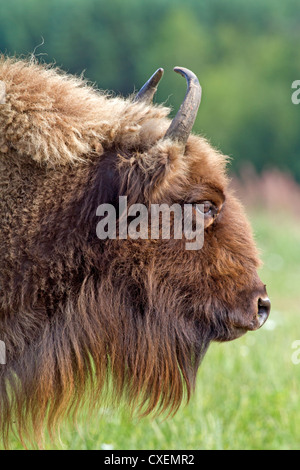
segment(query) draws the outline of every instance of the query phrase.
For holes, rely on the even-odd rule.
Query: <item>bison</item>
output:
[[[172,121],[168,117],[171,109],[151,103],[164,69],[158,69],[138,93],[126,99],[99,91],[82,78],[75,77],[33,59],[23,60],[0,56],[1,103],[0,108],[0,339],[5,345],[6,365],[0,365],[0,429],[5,442],[12,427],[24,440],[32,435],[39,442],[46,424],[50,430],[56,429],[63,416],[74,416],[84,402],[93,407],[110,399],[116,406],[122,398],[141,415],[153,412],[175,413],[183,400],[188,400],[194,388],[197,369],[211,341],[230,341],[262,326],[269,315],[270,305],[265,286],[258,277],[259,259],[250,227],[240,203],[229,187],[226,156],[217,151],[203,138],[191,133],[200,102],[201,90],[197,77],[186,68],[174,68],[187,80],[187,92],[181,107]],[[106,202],[116,208],[119,196],[126,196],[129,207],[137,202],[149,208],[153,204],[199,204],[204,218],[204,244],[200,250],[186,250],[185,239],[146,239],[135,237],[98,239],[96,232],[98,206]]]

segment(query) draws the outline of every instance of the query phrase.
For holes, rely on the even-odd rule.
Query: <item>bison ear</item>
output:
[[[187,162],[182,152],[182,146],[180,142],[173,142],[170,140],[163,140],[159,142],[143,156],[141,160],[145,169],[144,174],[146,175],[145,188],[145,194],[148,200],[154,202],[171,191],[179,184],[181,187],[186,179],[188,171],[188,167]]]
[[[176,191],[179,197],[179,191],[178,184],[182,187],[186,186],[186,181],[188,173],[188,166],[187,161],[182,152],[182,144],[169,140],[161,140],[144,153],[137,153],[130,157],[118,154],[118,162],[117,166],[120,177],[120,187],[119,194],[130,196],[131,203],[145,202],[150,203],[158,203],[166,197],[168,193]]]
[[[0,80],[0,104],[5,104],[6,100],[6,86],[4,82]]]

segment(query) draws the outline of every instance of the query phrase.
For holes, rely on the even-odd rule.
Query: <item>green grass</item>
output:
[[[268,286],[268,292],[272,302],[272,310],[270,319],[260,331],[251,333],[231,343],[223,344],[212,344],[199,371],[196,393],[188,406],[183,406],[174,418],[165,420],[145,418],[141,420],[133,419],[123,410],[116,412],[109,410],[96,411],[92,418],[81,415],[78,429],[66,424],[61,434],[61,441],[54,445],[49,440],[45,446],[50,449],[177,449],[300,449],[300,365],[293,364],[291,357],[293,352],[292,343],[300,338],[299,310],[300,300],[300,222],[295,222],[291,217],[278,214],[271,216],[260,213],[252,216],[252,221],[258,244],[261,249],[264,265],[260,272],[260,276]],[[23,448],[15,439],[11,440],[12,449]]]

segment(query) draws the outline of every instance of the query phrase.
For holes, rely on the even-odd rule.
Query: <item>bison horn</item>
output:
[[[152,101],[155,94],[157,90],[157,86],[162,77],[164,72],[164,68],[159,68],[150,78],[143,86],[138,93],[135,98],[134,101],[142,101],[150,104]]]
[[[184,100],[179,110],[166,133],[164,139],[168,138],[175,141],[175,140],[185,145],[190,134],[197,115],[198,109],[200,105],[202,91],[197,76],[191,71],[182,67],[175,67],[174,71],[185,77],[187,81],[187,92]]]

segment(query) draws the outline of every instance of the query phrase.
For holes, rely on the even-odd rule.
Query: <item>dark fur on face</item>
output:
[[[92,407],[108,400],[112,386],[115,405],[125,397],[130,407],[147,414],[153,411],[175,413],[184,398],[188,399],[195,386],[197,369],[211,341],[228,341],[258,327],[256,298],[265,296],[265,289],[257,275],[258,259],[250,228],[238,201],[228,188],[225,157],[217,152],[202,138],[191,135],[184,154],[175,142],[160,140],[168,125],[165,108],[144,105],[99,94],[82,83],[36,64],[2,59],[0,66],[0,77],[7,85],[7,103],[0,108],[0,256],[0,338],[6,345],[7,364],[0,367],[0,429],[5,442],[14,420],[19,436],[41,438],[45,422],[52,431],[64,415],[74,415],[85,401]],[[96,235],[96,208],[103,202],[117,205],[118,195],[128,195],[128,203],[160,203],[212,201],[221,208],[218,218],[206,228],[204,247],[198,251],[186,251],[184,240],[99,240]],[[46,110],[38,103],[48,103]]]

